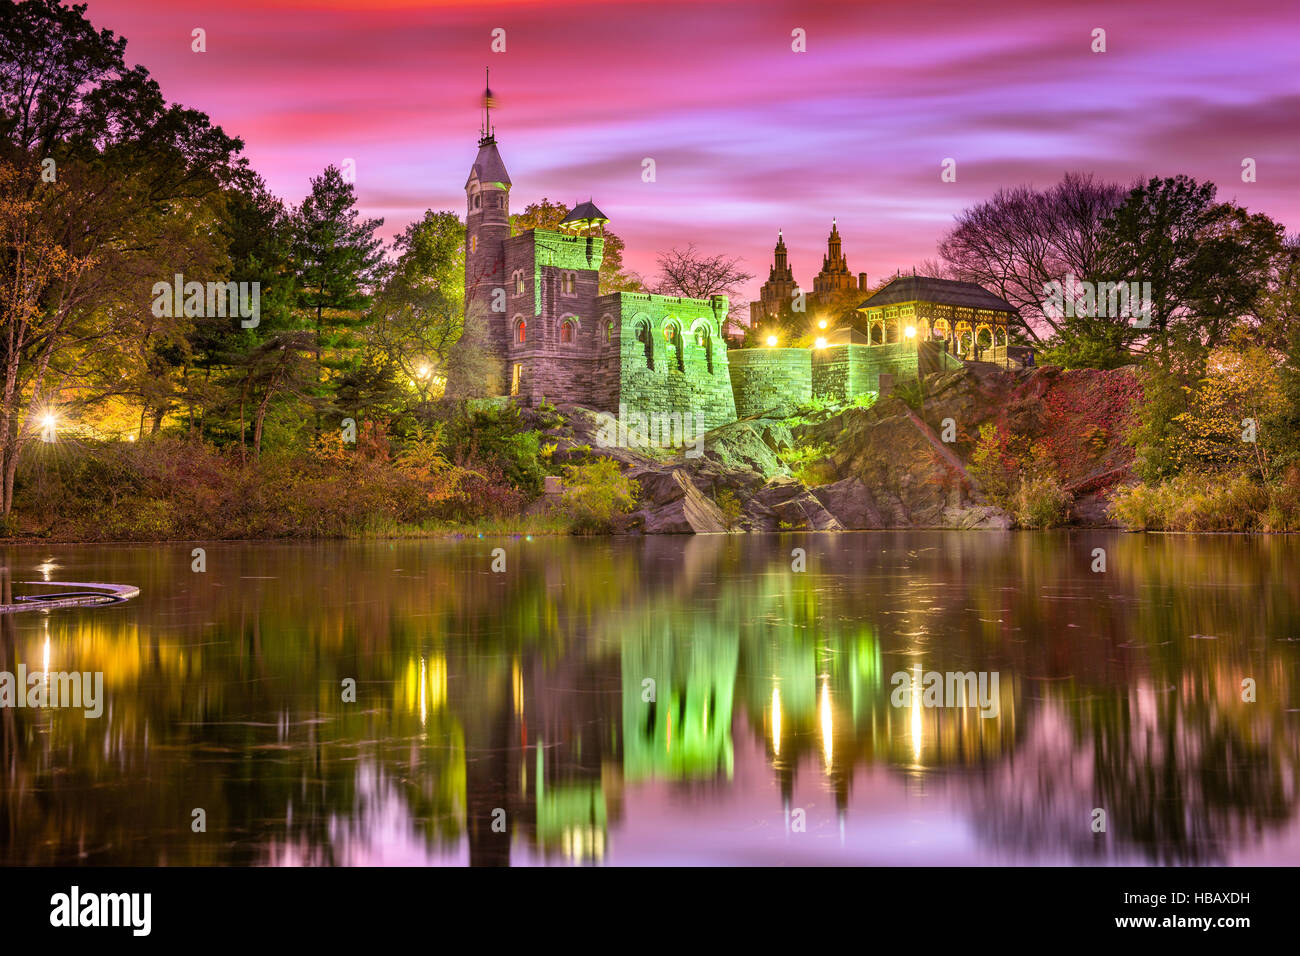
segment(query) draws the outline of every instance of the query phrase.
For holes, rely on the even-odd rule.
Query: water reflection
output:
[[[796,536],[209,546],[206,574],[191,573],[188,546],[7,550],[3,589],[47,565],[66,578],[140,584],[143,596],[125,606],[0,617],[0,670],[103,670],[108,703],[97,721],[69,711],[0,707],[0,864],[514,864],[570,862],[1151,863],[1300,862],[1297,671],[1300,582],[1292,573],[1300,543],[1286,538],[1120,536],[1107,534],[868,534]],[[890,676],[898,672],[998,672],[996,717],[970,707],[894,706]],[[506,545],[509,573],[491,573],[490,548]],[[1109,572],[1091,573],[1091,548],[1107,547]],[[790,572],[790,549],[808,549],[808,572]],[[1093,808],[1106,810],[1107,833],[1091,832]],[[207,832],[192,831],[194,809],[206,811]],[[1243,679],[1255,681],[1257,700],[1242,702]],[[342,699],[346,679],[355,680],[355,703]]]

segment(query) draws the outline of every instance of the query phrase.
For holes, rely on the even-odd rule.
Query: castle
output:
[[[702,299],[622,292],[600,294],[599,279],[607,217],[590,201],[577,205],[555,229],[534,228],[512,236],[509,208],[511,183],[486,111],[477,154],[466,182],[465,331],[457,348],[481,351],[485,369],[449,374],[448,395],[508,397],[525,405],[570,403],[621,416],[625,412],[674,416],[708,430],[780,406],[805,404],[815,398],[845,402],[881,388],[883,375],[895,380],[918,377],[919,370],[959,366],[961,361],[992,357],[1000,346],[1000,361],[1007,361],[1008,323],[1016,310],[977,284],[916,276],[899,277],[858,305],[867,333],[848,327],[825,329],[813,348],[790,348],[771,336],[766,347],[729,350],[722,335],[729,308],[726,295]],[[814,283],[813,304],[850,292],[866,293],[866,273],[850,274],[834,220],[822,269]],[[759,302],[751,304],[751,321],[762,322],[797,293],[780,233],[774,263]]]
[[[617,414],[621,407],[644,412],[690,414],[707,429],[736,420],[727,352],[721,331],[729,309],[726,295],[703,299],[620,292],[600,294],[599,276],[607,217],[591,202],[581,203],[553,230],[535,228],[512,236],[509,216],[510,180],[487,118],[466,184],[465,320],[470,340],[482,344],[491,365],[484,383],[449,383],[449,392],[508,395],[529,406],[544,400],[566,402]]]

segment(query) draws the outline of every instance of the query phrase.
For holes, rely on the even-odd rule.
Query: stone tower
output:
[[[511,181],[499,153],[490,120],[492,93],[486,88],[484,95],[484,113],[477,154],[466,182],[465,325],[448,370],[447,394],[454,397],[463,397],[506,394],[506,365],[510,331],[506,307],[505,242],[510,238],[509,197]]]

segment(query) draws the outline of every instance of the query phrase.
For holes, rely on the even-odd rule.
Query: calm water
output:
[[[0,669],[103,671],[108,702],[99,720],[69,710],[0,708],[0,864],[976,864],[1019,863],[1300,864],[1300,539],[934,532],[628,539],[206,545],[207,572],[191,572],[190,546],[50,547],[4,551],[8,579],[136,583],[143,595],[124,606],[8,615],[0,619]],[[998,673],[998,716],[964,708],[893,707],[891,674],[917,669]],[[807,549],[807,572],[791,572],[791,548]],[[491,572],[491,548],[506,548],[507,572]],[[1092,833],[1092,808],[1106,809],[1107,833]],[[1090,571],[1095,547],[1107,549],[1107,573]],[[1255,680],[1257,701],[1242,702],[1242,679]],[[193,809],[206,811],[207,832],[192,832]],[[356,679],[356,703],[341,700],[344,679]]]

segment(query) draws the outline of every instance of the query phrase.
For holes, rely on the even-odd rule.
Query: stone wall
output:
[[[708,429],[736,420],[736,414],[729,371],[729,355],[719,327],[727,312],[726,296],[706,300],[631,293],[613,293],[596,300],[595,314],[611,318],[619,361],[616,379],[609,364],[597,369],[596,380],[604,391],[593,398],[596,408],[617,413],[620,403],[630,412],[689,415]]]
[[[916,345],[908,342],[879,345],[853,344],[832,345],[812,352],[812,389],[814,396],[841,402],[847,402],[866,392],[879,391],[879,378],[882,373],[892,374],[896,381],[916,379],[918,366]]]
[[[812,397],[812,367],[810,350],[799,348],[755,348],[732,350],[728,357],[736,414],[740,417],[755,415],[786,403],[807,404]]]

